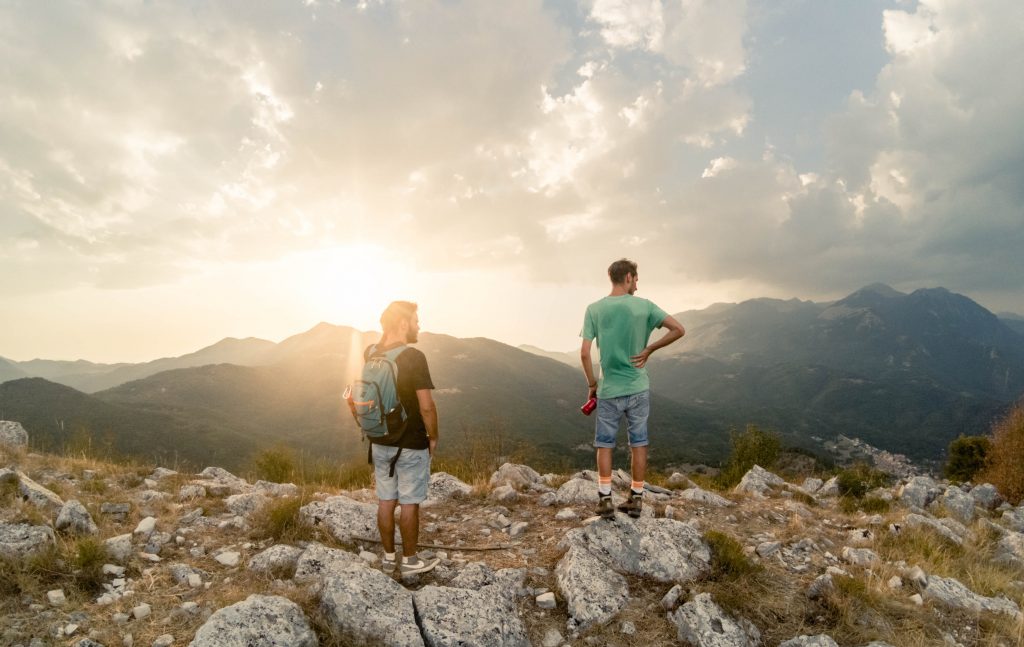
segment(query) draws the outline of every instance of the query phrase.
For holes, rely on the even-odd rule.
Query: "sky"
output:
[[[4,307],[0,355],[17,361],[35,358],[140,361],[190,352],[227,336],[280,340],[324,321],[375,330],[381,309],[394,298],[417,301],[423,330],[566,350],[576,347],[584,306],[608,292],[606,267],[624,256],[640,263],[639,292],[671,313],[755,297],[832,300],[877,281],[905,290],[941,286],[967,295],[994,311],[1024,312],[1024,83],[1024,4],[1018,0],[611,0],[480,2],[444,0],[100,2],[13,2],[0,5],[0,294]]]

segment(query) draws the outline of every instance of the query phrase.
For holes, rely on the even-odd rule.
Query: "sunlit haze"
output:
[[[4,305],[0,357],[139,361],[187,353],[229,336],[280,340],[324,321],[370,331],[391,299],[417,301],[424,331],[567,351],[577,344],[584,306],[608,292],[606,267],[621,256],[640,263],[640,292],[671,313],[755,297],[833,300],[874,281],[906,290],[942,286],[967,295],[994,311],[1024,312],[1024,128],[1024,86],[1013,81],[1024,63],[1024,4],[1017,0],[872,0],[827,4],[808,0],[428,2],[285,0],[253,3],[13,3],[0,9],[0,292]]]

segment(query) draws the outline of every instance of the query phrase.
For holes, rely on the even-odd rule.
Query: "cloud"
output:
[[[942,282],[952,288],[998,290],[1024,279],[1019,261],[1024,133],[1018,126],[1024,99],[1012,80],[1024,61],[1022,5],[1012,0],[926,0],[879,14],[875,38],[890,59],[870,87],[856,88],[826,123],[821,164],[798,163],[770,143],[771,127],[744,79],[762,44],[745,1],[473,3],[281,2],[256,4],[242,15],[219,6],[93,4],[88,7],[23,3],[1,11],[0,107],[0,269],[18,280],[2,283],[4,295],[83,285],[120,289],[176,280],[214,262],[248,264],[306,250],[385,238],[424,270],[526,268],[525,281],[576,281],[595,261],[632,254],[672,276],[710,283],[745,280],[806,296],[840,291],[873,280]]]

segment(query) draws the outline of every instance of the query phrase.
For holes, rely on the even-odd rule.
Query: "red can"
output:
[[[591,397],[580,409],[583,414],[588,416],[596,409],[597,405],[597,397]]]

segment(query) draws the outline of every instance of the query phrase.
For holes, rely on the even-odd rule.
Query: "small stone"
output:
[[[129,614],[119,613],[115,613],[112,617],[112,621],[116,624],[124,624],[128,622],[130,618]]]
[[[102,573],[106,575],[112,575],[116,577],[122,577],[125,573],[125,568],[121,566],[110,564],[104,564],[102,568]]]
[[[536,596],[536,602],[538,606],[543,609],[552,609],[556,607],[556,602],[554,594],[555,593],[549,592]]]
[[[509,534],[510,538],[516,538],[522,536],[525,532],[528,527],[528,523],[524,521],[520,521],[512,524],[509,529]]]
[[[378,560],[378,556],[374,553],[364,550],[359,553],[359,558],[365,562],[369,564],[375,564]]]
[[[134,643],[134,639],[132,634],[128,633],[123,636],[122,641],[123,647],[133,647]]]
[[[63,631],[65,636],[70,636],[74,634],[78,630],[79,626],[78,624],[70,623],[64,626]]]
[[[47,592],[46,596],[48,601],[51,606],[63,606],[67,600],[62,589],[55,589]]]
[[[203,583],[200,575],[196,573],[190,573],[187,577],[187,582],[190,588],[197,588],[201,587]]]
[[[903,584],[902,579],[898,576],[894,576],[888,580],[887,584],[890,589],[898,589],[902,588]]]
[[[555,514],[555,519],[561,521],[574,520],[578,518],[578,516],[575,511],[571,508],[564,508]]]
[[[152,642],[152,647],[169,647],[173,644],[174,640],[173,635],[169,634],[163,634],[155,639],[153,643]]]
[[[760,557],[765,558],[769,557],[779,551],[781,547],[781,542],[763,542],[756,547],[756,552]]]
[[[636,635],[636,628],[635,624],[629,621],[623,622],[620,630],[622,634],[629,635]]]
[[[558,647],[563,644],[564,640],[561,634],[557,629],[549,628],[545,633],[542,643],[542,647]]]
[[[517,500],[519,495],[513,487],[509,485],[503,485],[493,489],[489,495],[489,499],[501,502],[512,502]]]
[[[672,611],[676,606],[683,593],[682,585],[676,584],[662,597],[661,606],[667,611]]]
[[[923,606],[923,597],[919,594],[912,594],[909,599],[918,606]]]
[[[236,551],[226,551],[215,556],[213,559],[224,566],[233,567],[238,565],[240,558],[240,553]]]
[[[133,617],[137,620],[142,619],[148,617],[151,613],[151,609],[150,605],[146,603],[142,603],[132,609],[132,613]]]
[[[133,534],[146,536],[147,537],[155,530],[156,520],[154,517],[150,516],[143,519],[137,526]]]

